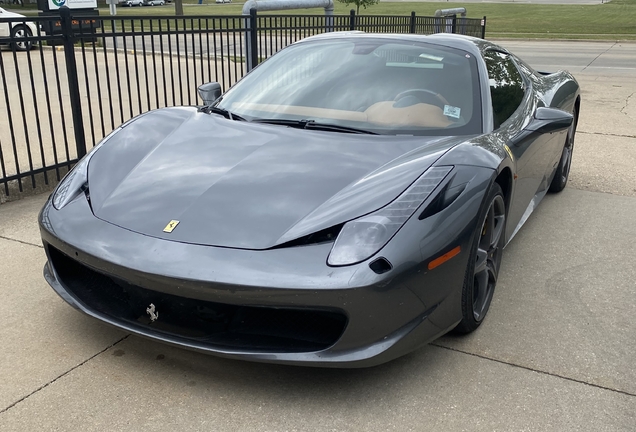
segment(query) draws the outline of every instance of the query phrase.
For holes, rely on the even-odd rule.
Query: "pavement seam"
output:
[[[14,239],[0,235],[0,239],[4,239],[4,240],[16,242],[31,246],[33,246],[44,249],[43,248],[43,246],[38,244],[35,244],[28,242],[20,240]]]
[[[78,364],[55,378],[47,383],[39,387],[27,395],[21,398],[0,411],[0,415],[6,412],[10,409],[14,407],[18,404],[30,397],[36,393],[44,389],[70,373],[106,351],[120,343],[126,339],[130,336],[130,333],[87,359]]]
[[[613,392],[632,397],[636,397],[636,394],[625,391],[599,385],[553,373],[532,368],[527,366],[520,365],[474,353],[469,352],[446,346],[441,345],[434,343],[430,343],[430,345],[444,349],[464,354],[510,366],[554,377],[589,386],[596,388]]]
[[[599,57],[608,52],[613,48],[620,42],[617,41],[605,51],[601,53],[597,56],[586,66],[581,71],[582,73],[586,69],[598,59]]]
[[[629,138],[636,138],[636,135],[630,135],[616,134],[608,133],[594,132],[580,131],[580,130],[576,133],[583,134],[599,135],[606,136],[622,137]]]

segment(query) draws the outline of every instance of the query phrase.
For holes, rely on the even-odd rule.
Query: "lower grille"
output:
[[[198,300],[149,290],[95,270],[84,265],[48,244],[48,250],[51,263],[65,288],[89,308],[114,319],[150,331],[159,337],[163,334],[223,349],[242,350],[253,352],[308,352],[324,350],[334,344],[341,337],[347,323],[346,316],[339,312],[309,309],[295,309],[268,307],[242,306]],[[152,322],[146,309],[152,302],[158,315],[158,320]]]

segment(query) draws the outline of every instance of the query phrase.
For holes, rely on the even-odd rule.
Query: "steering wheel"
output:
[[[398,101],[403,98],[409,96],[413,96],[417,98],[423,102],[426,101],[430,101],[434,105],[439,107],[443,110],[445,105],[450,105],[448,101],[441,95],[430,90],[424,89],[409,89],[398,94],[394,99],[394,101]]]

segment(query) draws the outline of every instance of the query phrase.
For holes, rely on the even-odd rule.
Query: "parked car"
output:
[[[27,21],[23,22],[0,23],[0,37],[11,37],[13,46],[17,51],[26,51],[31,49],[34,44],[30,41],[20,41],[20,38],[29,37],[38,34],[36,25],[32,22]],[[21,18],[26,16],[20,14],[8,11],[0,7],[0,18]]]
[[[118,3],[122,6],[126,6],[130,7],[135,6],[143,6],[144,2],[144,0],[120,0],[120,3]]]
[[[503,250],[548,192],[561,192],[568,181],[580,103],[580,86],[570,73],[562,71],[550,74],[537,72],[509,51],[488,41],[457,35],[384,35],[343,32],[314,36],[282,49],[223,94],[219,82],[199,87],[204,106],[163,108],[140,115],[111,133],[72,169],[49,198],[38,219],[48,261],[44,269],[45,279],[67,303],[89,315],[134,334],[220,356],[255,361],[342,367],[372,366],[401,356],[452,330],[462,334],[474,331],[485,321],[498,282]]]
[[[215,2],[219,4],[230,3],[233,1],[231,0],[215,0]]]
[[[143,0],[143,4],[146,6],[154,6],[158,5],[161,6],[165,5],[165,1],[163,0]]]

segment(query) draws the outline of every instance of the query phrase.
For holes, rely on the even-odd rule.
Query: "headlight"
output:
[[[75,165],[71,171],[64,177],[54,192],[52,201],[54,206],[57,210],[61,209],[88,189],[88,167],[90,160],[97,150],[104,144],[117,132],[121,129],[121,126],[109,134]]]
[[[339,266],[354,264],[365,260],[380,250],[394,235],[452,170],[452,166],[430,168],[396,199],[386,206],[370,214],[346,223],[339,234],[328,258],[328,265]]]
[[[89,157],[87,155],[79,161],[77,165],[65,176],[53,195],[53,206],[58,210],[62,209],[62,208],[82,193],[88,188],[88,173],[87,173]]]

